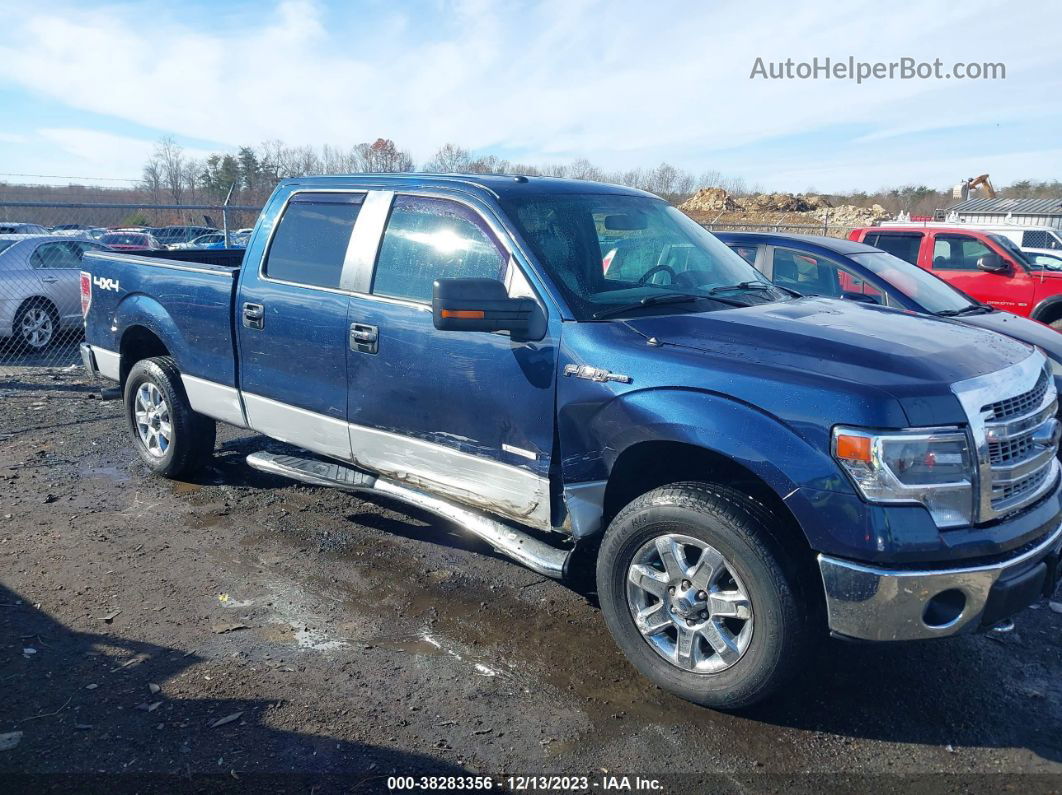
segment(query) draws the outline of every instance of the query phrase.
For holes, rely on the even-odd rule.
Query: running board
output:
[[[247,464],[257,470],[290,478],[314,485],[333,487],[355,492],[370,492],[385,495],[418,507],[455,523],[486,542],[496,550],[532,570],[547,577],[560,579],[566,576],[571,552],[556,548],[530,535],[480,513],[419,490],[338,464],[293,456],[257,452],[247,456]]]

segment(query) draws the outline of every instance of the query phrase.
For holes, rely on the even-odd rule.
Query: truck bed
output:
[[[236,281],[243,255],[242,250],[220,251],[163,251],[132,254],[121,252],[95,252],[85,255],[83,267],[92,275],[92,298],[86,321],[86,341],[92,346],[116,353],[129,343],[130,335],[146,332],[163,341],[184,375],[236,387],[233,309]]]

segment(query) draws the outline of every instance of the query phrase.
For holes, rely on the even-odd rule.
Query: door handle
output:
[[[260,330],[264,328],[264,307],[260,304],[248,303],[244,303],[242,309],[242,323],[245,328]]]
[[[349,333],[349,345],[352,351],[374,354],[378,353],[378,348],[379,334],[377,326],[359,323],[351,323]]]
[[[41,280],[44,283],[49,284],[58,283],[58,278],[56,277],[42,277]]]

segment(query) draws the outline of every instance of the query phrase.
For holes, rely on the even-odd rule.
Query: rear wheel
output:
[[[28,302],[19,309],[14,320],[14,330],[20,343],[24,349],[35,352],[46,350],[54,343],[59,329],[59,316],[54,307],[47,301],[43,299],[35,299]]]
[[[170,356],[145,359],[134,365],[126,381],[124,392],[124,400],[128,423],[134,444],[141,459],[152,471],[165,477],[178,478],[196,470],[207,460],[213,451],[216,437],[216,425],[214,421],[193,411],[189,406],[177,368]]]
[[[598,592],[606,622],[619,647],[636,668],[658,685],[690,701],[720,709],[738,709],[764,699],[800,669],[813,637],[809,594],[801,565],[773,536],[780,522],[760,504],[734,490],[708,483],[685,482],[656,489],[631,502],[612,522],[602,542],[597,569]]]

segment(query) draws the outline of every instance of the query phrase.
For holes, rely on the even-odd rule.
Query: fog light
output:
[[[937,594],[929,600],[923,614],[923,621],[929,628],[944,628],[952,624],[961,617],[966,603],[966,596],[960,591],[956,589],[948,589]]]

